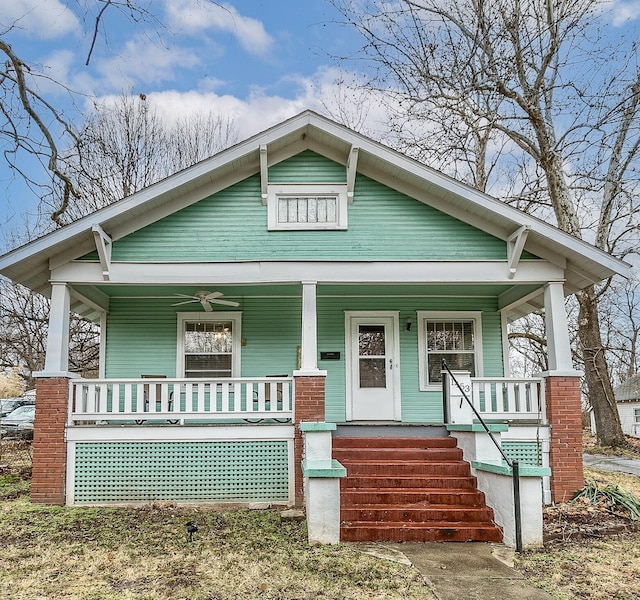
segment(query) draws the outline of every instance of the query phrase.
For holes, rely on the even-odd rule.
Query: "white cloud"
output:
[[[164,47],[153,44],[145,37],[141,35],[128,41],[116,57],[97,63],[96,68],[102,75],[101,85],[109,89],[122,89],[136,85],[144,84],[149,85],[173,80],[176,68],[191,68],[199,63],[199,58],[192,52],[184,48],[175,48]]]
[[[198,112],[210,110],[224,117],[232,119],[239,135],[239,139],[243,140],[307,109],[313,110],[346,123],[373,137],[379,137],[385,130],[386,110],[376,97],[370,94],[366,98],[360,97],[357,109],[350,101],[349,92],[343,80],[355,77],[338,70],[322,68],[311,77],[293,77],[298,89],[291,98],[256,87],[246,98],[220,94],[209,89],[180,92],[172,90],[147,93],[147,101],[153,104],[166,121],[172,122]],[[283,87],[290,88],[292,78],[282,82]],[[274,89],[279,88],[276,82]]]
[[[263,56],[269,52],[273,45],[273,40],[259,20],[242,15],[230,4],[216,4],[211,2],[187,0],[166,0],[166,10],[171,29],[191,34],[214,30],[231,33],[248,53]]]
[[[14,27],[24,31],[33,37],[44,39],[51,39],[82,31],[77,18],[69,8],[58,0],[3,0],[0,4],[0,26],[4,29]]]
[[[640,0],[633,0],[629,2],[614,2],[612,9],[613,11],[612,20],[613,26],[621,26],[640,17]]]

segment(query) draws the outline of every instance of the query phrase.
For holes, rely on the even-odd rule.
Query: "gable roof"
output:
[[[614,396],[617,402],[630,401],[640,401],[640,375],[636,375],[631,377],[619,385],[614,390]]]
[[[156,221],[260,171],[260,147],[266,147],[270,166],[308,149],[347,166],[352,148],[358,148],[357,172],[410,196],[498,238],[505,240],[523,226],[529,230],[524,249],[566,270],[565,292],[569,294],[616,274],[626,274],[630,266],[597,248],[540,220],[368,138],[311,111],[305,111],[214,156],[12,251],[0,257],[0,273],[38,292],[48,294],[49,270],[96,249],[91,227],[98,224],[115,241]]]

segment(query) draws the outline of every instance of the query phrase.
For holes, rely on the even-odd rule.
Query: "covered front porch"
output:
[[[478,411],[489,421],[510,422],[509,433],[503,436],[503,444],[515,455],[553,467],[553,454],[548,434],[548,380],[556,375],[576,377],[570,366],[562,284],[554,282],[535,287],[543,301],[551,334],[550,363],[555,369],[539,378],[509,378],[506,344],[507,313],[533,300],[532,283],[523,284],[517,303],[514,284],[471,284],[455,286],[440,284],[343,283],[310,281],[244,284],[215,282],[223,298],[237,306],[205,310],[196,302],[185,311],[178,294],[193,294],[194,286],[127,285],[83,281],[53,281],[51,318],[45,370],[38,374],[38,410],[35,451],[40,457],[34,473],[33,498],[54,503],[101,502],[96,494],[80,500],[78,472],[83,471],[84,483],[97,480],[97,473],[115,471],[103,458],[115,449],[126,454],[110,454],[114,465],[123,465],[146,454],[152,462],[167,455],[166,468],[189,478],[191,472],[175,467],[182,461],[192,462],[197,473],[210,458],[200,463],[176,450],[181,446],[191,451],[204,444],[220,450],[220,464],[233,462],[237,456],[255,456],[256,465],[269,463],[277,450],[278,473],[261,473],[259,479],[278,478],[278,492],[269,497],[268,485],[256,493],[228,493],[208,496],[210,501],[239,501],[303,503],[301,422],[355,423],[364,421],[443,425],[451,421],[444,406],[441,385],[421,378],[429,375],[425,328],[433,317],[450,329],[458,326],[449,314],[464,314],[463,322],[473,324],[475,371],[472,375],[472,397]],[[88,315],[101,324],[100,379],[81,379],[67,371],[68,319],[71,310]],[[203,372],[193,377],[184,324],[193,322],[221,323],[229,329],[220,332],[231,346],[214,357],[214,368],[228,369],[222,377]],[[394,383],[390,416],[356,414],[353,390],[364,364],[367,377],[380,366],[384,379]],[[134,489],[131,498],[115,495],[103,502],[156,500],[205,501],[203,496],[186,497],[175,491],[182,486],[167,479],[164,492],[156,487],[146,497]],[[385,331],[385,352],[378,355],[362,349],[362,330],[368,339]],[[380,372],[359,384],[364,401],[379,390]],[[239,461],[236,479],[258,466]],[[131,487],[134,475],[122,478],[120,488]],[[382,320],[391,323],[387,329],[370,329]],[[105,456],[92,464],[91,449]],[[54,466],[61,480],[55,483],[50,475]],[[464,311],[443,311],[453,303]],[[51,440],[60,440],[54,453]],[[211,340],[219,334],[213,326]],[[212,481],[217,472],[207,471]]]

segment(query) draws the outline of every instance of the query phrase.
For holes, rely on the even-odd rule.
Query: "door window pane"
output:
[[[383,325],[359,325],[359,356],[385,356],[385,329]]]
[[[360,388],[386,388],[386,359],[382,358],[360,358],[359,363],[359,368]]]

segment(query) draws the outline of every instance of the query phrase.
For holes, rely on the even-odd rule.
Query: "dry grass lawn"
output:
[[[543,549],[523,553],[517,560],[517,567],[531,583],[547,591],[555,598],[562,600],[623,600],[640,600],[640,530],[637,523],[611,514],[605,507],[593,507],[583,502],[576,502],[573,506],[553,507],[547,510],[546,527],[551,528],[554,524],[561,530],[566,519],[568,534],[566,538],[547,543]],[[600,488],[612,484],[631,493],[640,500],[640,477],[585,467],[585,480],[595,481]],[[620,534],[611,534],[606,528],[613,523],[626,526],[631,532]],[[573,525],[580,522],[589,523],[582,536],[571,536],[572,532],[580,531]],[[594,445],[595,440],[586,434],[586,444],[596,452],[603,453],[603,449]],[[632,440],[632,447],[625,456],[640,458],[636,451],[640,444]],[[599,522],[602,526],[601,531],[596,527]]]
[[[221,510],[210,507],[153,505],[137,508],[85,508],[45,507],[29,504],[30,445],[0,442],[0,599],[25,600],[60,598],[86,600],[152,600],[327,599],[428,599],[432,597],[421,576],[415,569],[364,554],[354,545],[309,547],[303,522],[281,520],[277,511]],[[595,599],[640,600],[640,531],[615,535],[605,531],[586,529],[586,536],[571,536],[548,543],[543,549],[525,552],[516,559],[516,568],[533,584],[561,600]],[[547,519],[563,525],[562,521],[600,523],[612,521],[629,525],[629,521],[608,514],[606,510],[579,504],[569,507],[549,509]],[[585,468],[586,477],[602,485],[617,485],[640,497],[640,477]],[[193,542],[188,542],[185,525],[191,519],[200,527]]]
[[[364,554],[352,546],[308,546],[304,522],[282,520],[276,510],[217,509],[210,507],[177,507],[171,504],[149,505],[138,508],[87,508],[47,507],[30,504],[28,497],[29,460],[28,447],[4,442],[0,446],[0,599],[33,600],[60,598],[77,600],[155,600],[336,599],[432,599],[423,578],[414,568]],[[198,530],[192,542],[187,541],[186,523],[191,520],[197,524]]]

